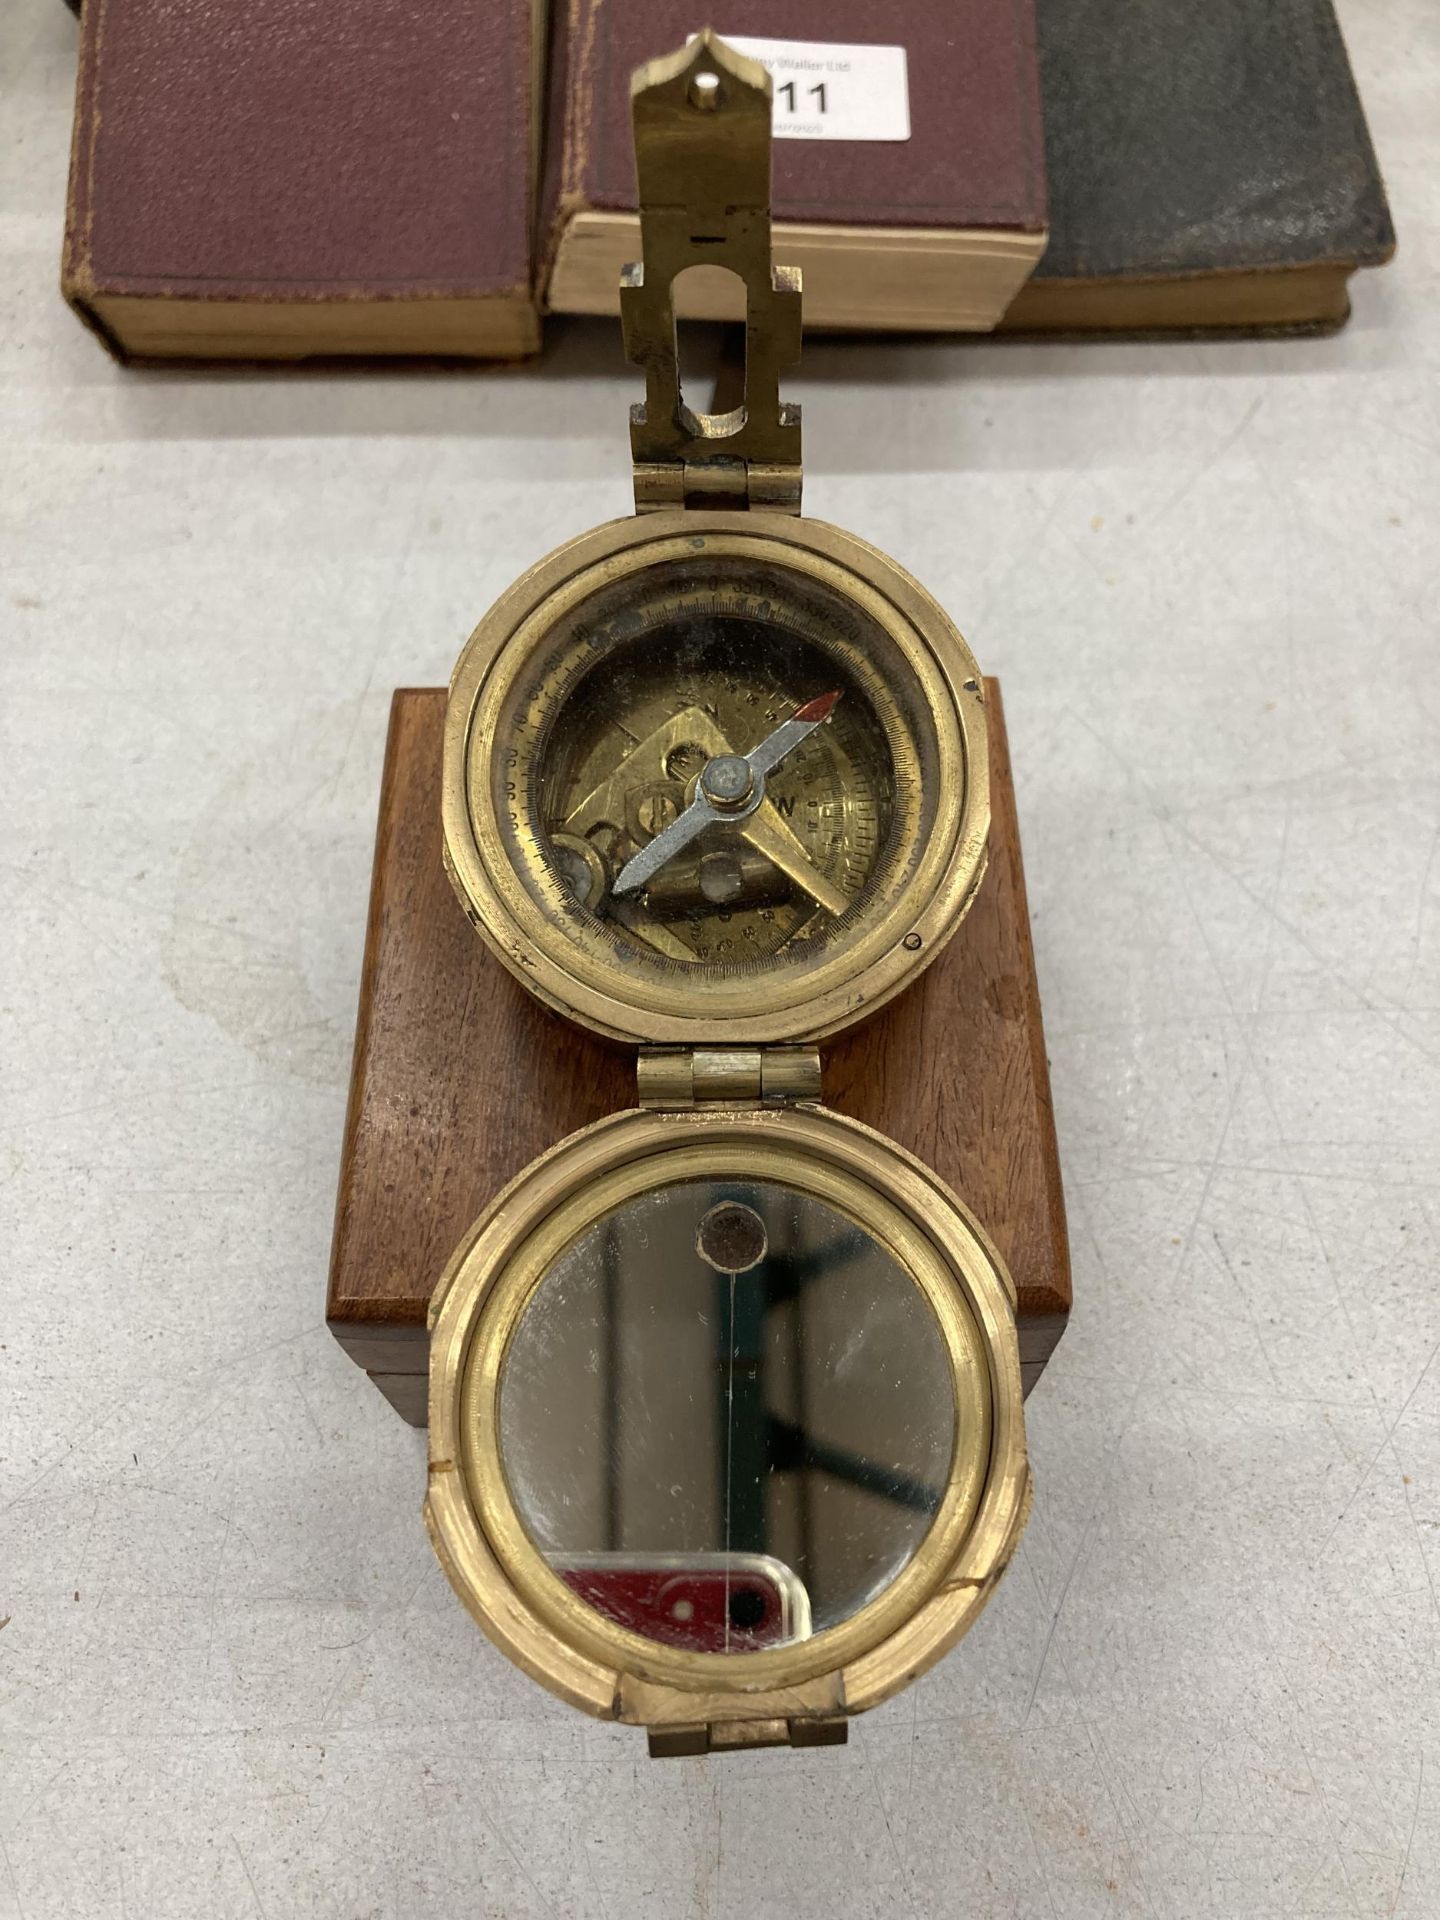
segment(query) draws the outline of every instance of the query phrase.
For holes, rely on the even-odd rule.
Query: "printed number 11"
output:
[[[794,113],[797,109],[796,83],[792,81],[782,84],[777,90],[778,94],[786,99],[788,112]],[[808,90],[809,95],[818,97],[818,111],[823,114],[827,111],[826,90],[826,83],[819,83]]]

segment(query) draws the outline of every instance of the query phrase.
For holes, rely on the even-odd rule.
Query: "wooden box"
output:
[[[401,689],[394,696],[381,793],[378,835],[327,1300],[327,1319],[338,1340],[404,1417],[418,1426],[426,1419],[427,1304],[447,1258],[471,1221],[506,1182],[565,1134],[635,1102],[634,1055],[588,1036],[535,1003],[487,951],[471,928],[443,872],[440,798],[444,689]],[[1020,1355],[1028,1393],[1063,1330],[1071,1299],[1063,1198],[999,684],[986,680],[993,784],[989,868],[972,909],[949,946],[909,991],[824,1050],[825,1102],[913,1150],[964,1198],[993,1237],[1017,1284]]]

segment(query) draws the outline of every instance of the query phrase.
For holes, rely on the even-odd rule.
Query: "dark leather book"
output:
[[[629,78],[639,63],[673,50],[708,23],[726,38],[808,43],[811,68],[789,99],[799,108],[819,101],[809,75],[826,76],[824,49],[904,45],[908,80],[908,138],[828,138],[814,117],[815,138],[776,138],[772,152],[776,258],[803,271],[806,324],[820,327],[991,328],[1033,269],[1045,242],[1046,190],[1031,0],[933,0],[878,12],[869,0],[731,0],[712,18],[686,0],[555,0],[540,249],[543,303],[556,312],[614,313],[621,266],[638,254]],[[676,303],[683,314],[729,318],[724,276],[700,271]],[[882,85],[861,56],[843,82],[877,93]]]
[[[1331,0],[1036,0],[1051,203],[1051,238],[1045,257],[1003,321],[1006,331],[1326,328],[1344,323],[1350,273],[1388,260],[1395,240],[1383,185]]]
[[[118,352],[140,356],[294,357],[330,353],[519,356],[538,346],[530,245],[543,18],[527,0],[346,0],[330,5],[258,0],[85,0],[63,274],[65,296]]]

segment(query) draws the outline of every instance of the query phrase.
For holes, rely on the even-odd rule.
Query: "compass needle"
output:
[[[616,896],[639,891],[665,863],[687,847],[710,825],[720,818],[706,799],[697,796],[696,800],[666,828],[654,837],[647,846],[629,860],[614,882],[612,892]]]
[[[742,826],[766,804],[765,781],[801,743],[829,719],[841,695],[838,690],[805,702],[744,757],[728,752],[713,754],[699,773],[695,797],[685,811],[625,864],[611,890],[616,896],[636,892],[708,828],[715,826]],[[827,907],[837,894],[827,887],[828,899],[809,887],[816,870],[797,843],[777,864]],[[747,831],[746,836],[761,851],[784,842],[786,830],[771,828],[764,848]]]

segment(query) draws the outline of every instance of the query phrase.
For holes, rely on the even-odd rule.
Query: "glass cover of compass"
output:
[[[626,1040],[809,1039],[848,1023],[904,985],[956,925],[981,873],[988,811],[983,710],[975,662],[944,614],[913,580],[865,543],[815,521],[773,520],[761,531],[745,514],[691,512],[647,515],[585,535],[526,575],[481,624],[461,658],[451,692],[444,824],[451,871],[475,921],[510,968],[559,1009]]]

